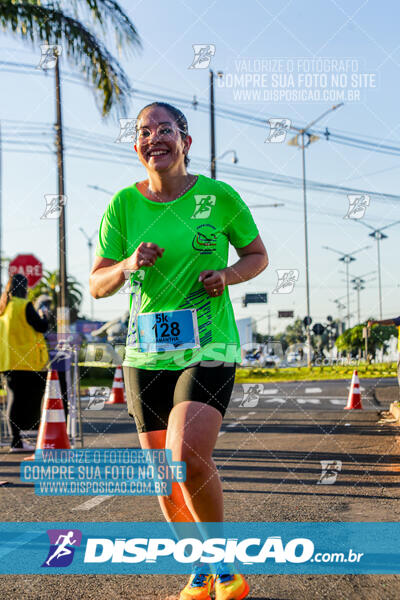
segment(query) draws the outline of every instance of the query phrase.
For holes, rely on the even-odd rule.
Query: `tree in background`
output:
[[[71,0],[67,1],[17,0],[0,0],[0,24],[4,30],[9,30],[23,39],[36,45],[40,43],[52,45],[61,45],[67,57],[78,69],[92,86],[103,116],[108,115],[113,107],[119,106],[125,115],[131,89],[127,76],[117,60],[113,57],[100,38],[104,38],[110,33],[114,34],[117,48],[120,53],[124,43],[128,46],[137,48],[141,46],[138,34],[133,24],[115,0]],[[93,24],[93,30],[88,29]]]
[[[44,271],[44,276],[40,282],[33,288],[29,290],[28,299],[33,302],[42,294],[48,295],[51,299],[50,329],[56,329],[56,310],[58,305],[59,283],[59,275],[58,271]],[[71,324],[77,320],[83,297],[82,286],[73,276],[68,276],[67,281],[67,304],[70,310],[70,314]]]
[[[337,338],[336,345],[339,351],[344,351],[351,356],[355,357],[362,353],[365,346],[365,340],[363,337],[363,328],[366,326],[361,324],[347,330]],[[392,336],[397,336],[397,327],[383,326],[376,325],[371,328],[368,337],[368,353],[375,357],[376,351],[381,348],[385,353],[387,350],[389,345],[389,341]]]

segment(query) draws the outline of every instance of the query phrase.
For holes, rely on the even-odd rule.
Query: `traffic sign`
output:
[[[312,318],[308,316],[306,316],[303,320],[304,327],[306,327],[310,325],[311,325],[312,321]]]
[[[42,263],[32,254],[20,254],[15,257],[9,264],[9,275],[20,274],[24,275],[28,281],[28,287],[32,288],[39,282],[42,277]]]
[[[279,310],[278,313],[278,318],[293,318],[294,316],[294,311],[288,310]]]
[[[267,303],[267,293],[246,293],[245,296],[243,300],[243,306],[245,307],[250,303]]]

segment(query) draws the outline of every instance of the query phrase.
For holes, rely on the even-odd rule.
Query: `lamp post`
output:
[[[59,214],[58,232],[59,254],[59,285],[57,325],[57,333],[65,333],[69,331],[69,313],[67,305],[67,276],[66,253],[66,233],[65,204],[62,200],[65,191],[64,182],[64,155],[63,132],[62,114],[61,85],[59,65],[59,55],[57,55],[55,65],[55,87],[56,109],[56,122],[55,126],[58,180]]]
[[[355,260],[354,255],[366,249],[370,248],[370,246],[366,246],[359,249],[351,253],[344,253],[336,249],[326,246],[322,246],[323,249],[326,249],[341,255],[341,257],[337,260],[344,262],[346,266],[346,282],[347,292],[346,297],[347,295],[347,323],[349,329],[350,327],[350,295],[349,264]]]
[[[80,230],[87,240],[89,257],[89,273],[90,275],[92,260],[92,254],[93,240],[95,236],[96,236],[98,232],[97,230],[89,237],[85,231],[81,226]],[[94,320],[94,313],[93,298],[91,294],[90,295],[90,310],[91,320]]]
[[[215,128],[215,113],[214,90],[214,72],[211,68],[209,71],[210,103],[210,173],[212,179],[216,179],[216,151]],[[222,77],[223,73],[219,70],[216,75],[218,77]]]
[[[342,103],[333,106],[303,128],[299,129],[292,126],[291,128],[299,133],[291,139],[287,144],[301,147],[302,154],[303,195],[304,225],[305,258],[306,276],[306,287],[307,323],[310,318],[310,296],[309,273],[309,260],[308,237],[307,203],[306,192],[306,179],[305,156],[305,150],[310,144],[319,139],[319,136],[313,135],[308,131],[325,116],[343,105]],[[310,368],[311,364],[311,345],[310,324],[309,322],[306,326],[307,343],[309,348],[307,361]],[[307,136],[307,142],[305,140]]]
[[[234,153],[233,154],[232,160],[233,164],[237,164],[239,161],[237,154],[235,150],[226,150],[225,152],[215,159],[216,160],[220,160],[230,153]]]
[[[345,308],[345,305],[340,301],[346,296],[342,296],[342,297],[331,300],[331,301],[335,303],[338,311],[338,315],[340,323],[341,325],[342,321],[342,312]]]
[[[377,271],[372,271],[367,273],[360,276],[357,276],[350,274],[351,280],[349,281],[353,284],[353,288],[357,293],[357,315],[358,323],[362,322],[361,321],[360,310],[360,291],[365,290],[364,284],[375,280],[375,278],[370,279],[366,280],[363,278],[369,275],[373,274]],[[344,270],[340,272],[345,274]]]
[[[400,221],[396,221],[389,224],[381,228],[375,228],[363,221],[364,220],[357,219],[357,221],[373,231],[368,235],[373,238],[374,238],[377,243],[377,254],[378,276],[379,302],[379,309],[380,319],[382,319],[382,292],[381,269],[381,265],[380,244],[381,240],[389,238],[388,236],[382,233],[382,231],[399,223]]]

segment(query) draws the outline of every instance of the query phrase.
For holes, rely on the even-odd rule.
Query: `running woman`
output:
[[[147,173],[147,179],[124,188],[113,197],[102,218],[95,259],[90,278],[90,291],[94,298],[109,297],[123,286],[130,291],[130,315],[125,358],[123,364],[129,414],[135,419],[141,447],[145,449],[170,449],[173,460],[186,462],[186,482],[172,482],[172,494],[158,497],[164,516],[168,522],[222,523],[223,519],[222,486],[212,455],[220,427],[232,393],[236,364],[241,362],[240,342],[227,287],[252,279],[267,267],[268,256],[249,209],[235,190],[226,183],[187,172],[188,154],[192,141],[185,116],[177,108],[165,103],[155,102],[143,108],[137,117],[135,150]],[[210,600],[210,590],[215,587],[216,600],[238,600],[246,597],[250,588],[242,575],[219,568],[216,573],[198,564],[180,596],[181,600]],[[240,260],[227,267],[229,243],[235,247]]]

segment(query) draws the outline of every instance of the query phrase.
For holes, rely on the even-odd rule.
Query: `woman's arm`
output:
[[[90,294],[96,299],[109,296],[116,292],[124,283],[125,279],[124,274],[124,261],[119,262],[111,259],[96,256],[89,279],[89,286]]]
[[[89,289],[92,296],[97,299],[110,296],[120,289],[126,280],[125,272],[135,272],[143,266],[153,266],[158,257],[162,256],[164,249],[155,244],[142,242],[130,257],[121,261],[117,261],[112,259],[101,257],[95,257],[89,280]]]
[[[221,270],[225,277],[225,285],[231,285],[250,280],[263,271],[268,265],[269,261],[266,249],[259,235],[248,245],[241,248],[236,248],[237,253],[240,257],[238,261],[232,265]]]
[[[210,296],[218,296],[222,294],[226,286],[235,284],[250,280],[260,273],[267,267],[269,262],[267,252],[263,243],[259,235],[251,243],[244,247],[235,249],[239,256],[239,260],[231,266],[218,270],[202,271],[199,276],[199,281],[203,282],[205,290]]]

